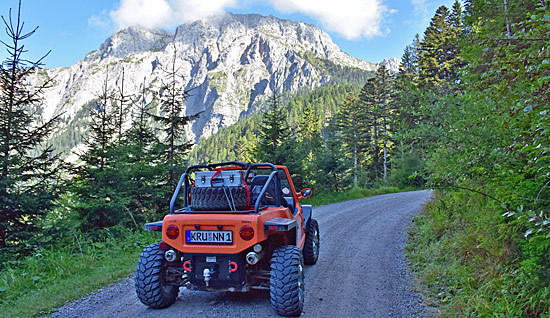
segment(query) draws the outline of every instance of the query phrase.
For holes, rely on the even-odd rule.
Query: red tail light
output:
[[[254,236],[254,230],[251,226],[245,225],[247,226],[243,226],[240,230],[240,235],[242,239],[247,241],[251,240]]]
[[[176,239],[179,235],[179,230],[177,226],[175,225],[169,225],[166,229],[166,234],[168,238],[172,239]]]

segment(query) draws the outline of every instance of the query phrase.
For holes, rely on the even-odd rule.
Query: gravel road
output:
[[[303,317],[422,317],[425,311],[421,297],[412,291],[406,259],[403,249],[406,243],[405,227],[411,222],[412,218],[431,197],[431,192],[426,190],[411,192],[390,194],[327,205],[314,208],[313,215],[319,222],[321,238],[320,257],[316,265],[306,267],[305,274],[306,295]],[[268,291],[254,291],[249,293],[209,292],[192,291],[182,288],[176,303],[167,309],[153,310],[141,304],[135,294],[133,276],[122,282],[102,289],[91,295],[63,307],[51,317],[199,317],[277,317],[270,307]]]

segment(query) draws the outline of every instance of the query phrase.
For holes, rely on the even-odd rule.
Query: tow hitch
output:
[[[216,272],[213,269],[205,268],[203,272],[204,281],[207,288],[208,286],[209,288],[209,283],[212,277],[212,275]]]

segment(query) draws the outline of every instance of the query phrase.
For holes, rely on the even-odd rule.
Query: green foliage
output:
[[[288,126],[286,116],[280,104],[276,91],[273,91],[273,95],[270,97],[269,102],[270,107],[263,115],[263,117],[259,127],[258,136],[258,143],[257,152],[255,156],[257,162],[270,162],[276,164],[282,164],[290,158],[289,154],[291,146],[290,142],[292,141],[290,127]]]
[[[402,135],[403,153],[410,151],[426,158],[426,172],[431,186],[447,189],[418,221],[412,236],[412,256],[431,292],[443,305],[445,317],[460,311],[466,316],[547,317],[550,276],[548,272],[550,229],[548,180],[550,176],[548,150],[549,142],[547,134],[550,79],[548,44],[550,14],[547,3],[542,1],[505,1],[500,5],[474,0],[466,2],[465,19],[461,31],[460,10],[456,3],[452,13],[440,8],[422,40],[414,45],[419,53],[406,52],[408,59],[406,70],[396,81],[404,97],[398,100],[403,111],[399,130],[407,133]],[[449,69],[439,61],[448,61]],[[424,53],[427,43],[432,50]],[[439,34],[435,38],[428,33]],[[442,55],[430,55],[432,51]]]
[[[0,66],[0,263],[7,259],[7,254],[18,255],[28,253],[41,237],[37,234],[44,216],[53,208],[55,199],[60,195],[59,178],[62,167],[56,156],[52,155],[52,148],[44,143],[55,127],[59,117],[55,116],[50,120],[43,122],[38,121],[39,115],[34,109],[40,102],[43,91],[50,83],[50,79],[32,86],[28,83],[28,78],[34,76],[39,70],[41,60],[34,62],[26,61],[23,41],[33,35],[37,28],[29,32],[24,31],[24,24],[20,18],[21,3],[15,16],[10,13],[9,17],[3,18],[7,38],[2,41],[8,54],[5,61]]]
[[[192,116],[184,116],[184,102],[190,95],[178,80],[179,76],[179,68],[176,68],[176,59],[177,51],[174,45],[174,52],[171,69],[162,69],[165,73],[166,79],[162,83],[159,93],[159,101],[161,114],[153,116],[154,120],[160,123],[165,134],[157,150],[160,158],[164,160],[167,164],[168,169],[167,184],[173,186],[177,184],[180,174],[183,172],[181,167],[184,163],[187,154],[191,149],[193,144],[186,140],[186,133],[185,126],[200,115],[200,113]]]
[[[549,307],[548,266],[549,244],[547,238],[537,237],[527,242],[514,235],[514,227],[499,215],[497,206],[479,196],[474,196],[466,192],[441,192],[436,195],[436,199],[430,203],[422,215],[415,218],[415,226],[412,231],[408,252],[413,267],[427,287],[426,291],[441,307],[443,317],[455,317],[457,312],[466,317],[547,317],[546,311]]]
[[[50,247],[45,247],[34,251],[33,255],[14,261],[7,262],[0,272],[0,317],[30,317],[38,313],[44,315],[72,300],[76,300],[98,288],[102,287],[128,275],[134,271],[136,261],[144,247],[160,239],[157,233],[138,231],[136,232],[121,228],[114,228],[105,232],[105,237],[100,240],[94,240],[82,233],[77,231],[68,232],[61,243]]]
[[[309,204],[313,206],[317,206],[330,204],[340,202],[358,199],[373,196],[391,193],[394,193],[411,190],[411,188],[406,189],[402,189],[394,187],[367,188],[355,187],[349,190],[332,192],[315,193],[309,198],[299,201],[303,204]]]

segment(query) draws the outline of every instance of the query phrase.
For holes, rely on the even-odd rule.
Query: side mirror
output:
[[[308,188],[306,188],[302,190],[299,194],[299,199],[304,199],[310,197],[312,193],[312,190]]]

